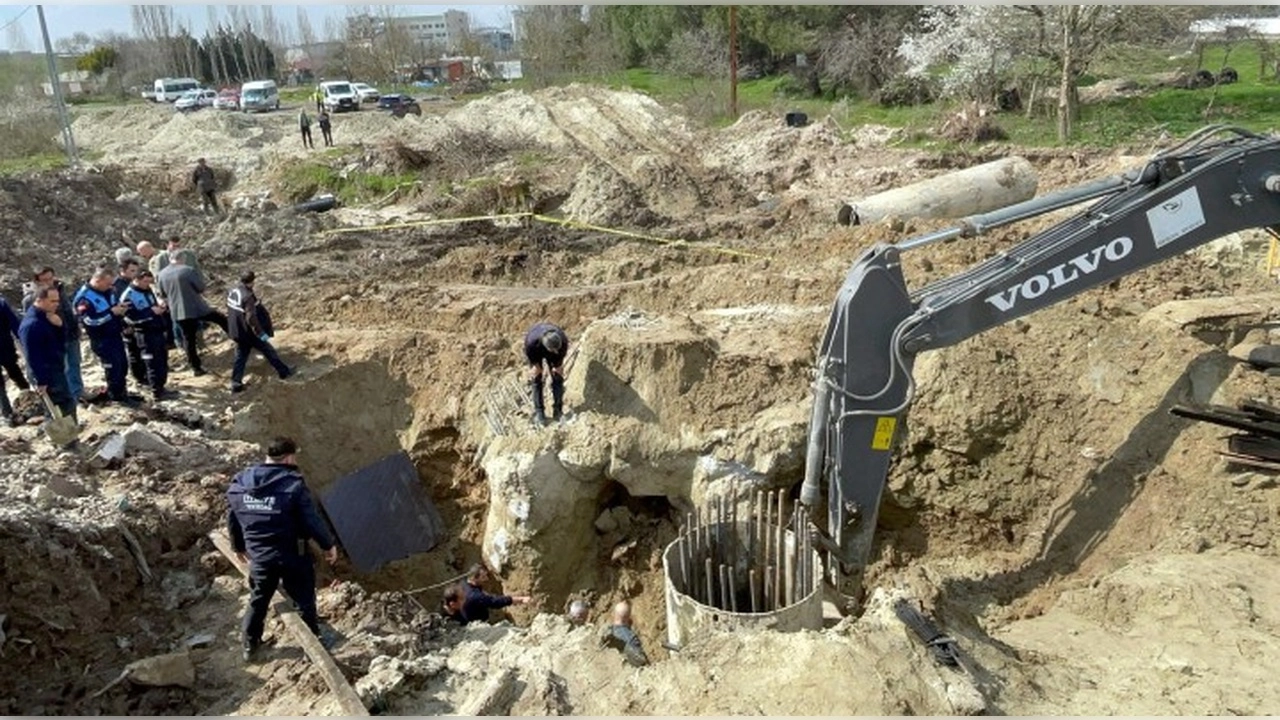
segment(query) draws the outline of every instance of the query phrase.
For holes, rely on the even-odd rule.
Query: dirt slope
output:
[[[0,184],[0,222],[12,231],[0,254],[6,296],[31,265],[47,263],[74,277],[125,239],[176,229],[199,251],[217,293],[249,265],[281,326],[277,342],[300,379],[280,384],[254,363],[245,395],[225,394],[231,347],[212,335],[206,351],[213,375],[195,380],[178,362],[174,380],[186,396],[158,411],[89,410],[85,451],[60,455],[34,427],[0,430],[0,580],[1,651],[16,669],[0,685],[11,712],[289,714],[334,712],[320,680],[285,636],[263,665],[245,669],[237,661],[235,619],[246,597],[242,582],[201,536],[219,523],[221,489],[266,432],[295,433],[308,450],[302,467],[315,487],[403,447],[455,535],[437,549],[364,577],[343,563],[323,577],[322,609],[342,638],[335,657],[372,704],[413,715],[455,712],[499,667],[516,666],[523,688],[507,710],[537,714],[900,714],[1276,713],[1280,702],[1261,673],[1278,663],[1275,528],[1280,502],[1273,477],[1220,463],[1223,431],[1170,416],[1176,402],[1280,401],[1274,379],[1231,358],[1226,351],[1274,320],[1275,286],[1258,268],[1266,249],[1261,232],[1188,254],[917,361],[918,396],[891,477],[869,581],[871,610],[821,631],[790,635],[713,635],[675,654],[660,647],[665,635],[659,555],[693,498],[658,474],[673,442],[742,435],[781,457],[802,457],[804,436],[765,422],[805,414],[812,358],[828,307],[850,263],[865,247],[942,226],[912,221],[849,229],[832,227],[838,202],[1002,155],[1007,147],[944,156],[843,140],[832,122],[787,129],[777,117],[752,113],[725,130],[702,130],[636,93],[577,87],[504,94],[402,120],[364,112],[334,120],[343,155],[323,161],[366,171],[401,166],[405,146],[434,161],[412,169],[427,190],[380,205],[301,216],[243,207],[223,221],[197,215],[181,184],[192,157],[202,153],[228,174],[230,199],[271,191],[282,168],[305,157],[291,131],[292,114],[179,116],[154,106],[88,110],[76,120],[77,141],[101,155],[102,174],[29,178]],[[505,378],[519,384],[522,331],[540,319],[554,319],[634,393],[603,394],[600,370],[575,369],[582,418],[565,428],[521,435],[511,447],[535,455],[634,439],[626,473],[652,484],[611,481],[583,497],[575,565],[561,568],[553,552],[502,569],[503,590],[536,592],[537,606],[511,612],[518,627],[444,628],[432,611],[438,591],[403,593],[448,580],[482,555],[492,498],[478,393]],[[598,619],[617,598],[634,598],[641,635],[657,664],[637,671],[598,646],[594,628],[570,629],[557,615],[570,595],[587,597]],[[542,224],[478,222],[334,233],[337,228],[533,206],[545,211],[691,242],[672,244]],[[947,277],[1021,240],[1037,225],[905,254],[903,267],[912,288]],[[972,676],[939,668],[883,607],[897,593],[920,601],[973,658]],[[124,684],[92,698],[128,661],[173,649],[206,632],[215,640],[192,650],[199,687],[154,689]],[[1035,152],[1042,192],[1130,168],[1134,159],[1083,152]],[[174,446],[176,454],[140,452],[107,469],[90,460],[99,440],[136,422]],[[649,346],[629,346],[611,317],[668,329]],[[797,462],[760,463],[762,481],[791,489],[799,479]],[[136,535],[152,577],[141,570],[120,527]],[[627,522],[597,532],[594,521],[604,511]],[[528,192],[513,199],[497,189],[523,184]]]

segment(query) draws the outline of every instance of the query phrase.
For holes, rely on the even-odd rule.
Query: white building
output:
[[[1192,22],[1189,28],[1191,32],[1197,35],[1218,36],[1236,34],[1257,36],[1272,39],[1280,37],[1280,16],[1270,18],[1218,18],[1199,20]]]
[[[422,44],[442,47],[447,52],[457,52],[463,38],[468,34],[470,25],[469,15],[463,11],[449,10],[442,14],[406,16],[392,18],[388,21],[408,33],[410,37]]]

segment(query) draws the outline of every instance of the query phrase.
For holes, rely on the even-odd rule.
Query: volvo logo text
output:
[[[1035,275],[985,300],[1002,312],[1007,312],[1013,309],[1021,297],[1032,301],[1052,289],[1056,289],[1074,282],[1097,271],[1104,259],[1109,262],[1116,262],[1128,256],[1133,251],[1133,242],[1131,238],[1122,236],[1051,268],[1047,272]]]

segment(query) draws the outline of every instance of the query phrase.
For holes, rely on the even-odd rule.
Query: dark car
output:
[[[401,94],[392,94],[388,95],[382,95],[378,101],[377,106],[379,110],[390,112],[394,117],[402,117],[407,114],[421,115],[421,108],[416,100],[408,96]]]

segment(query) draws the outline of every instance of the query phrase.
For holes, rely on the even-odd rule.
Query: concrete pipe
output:
[[[891,215],[902,219],[921,218],[955,219],[991,211],[1030,199],[1035,195],[1039,179],[1034,168],[1025,158],[1014,156],[964,169],[846,203],[838,210],[837,219],[841,225],[871,224]]]

